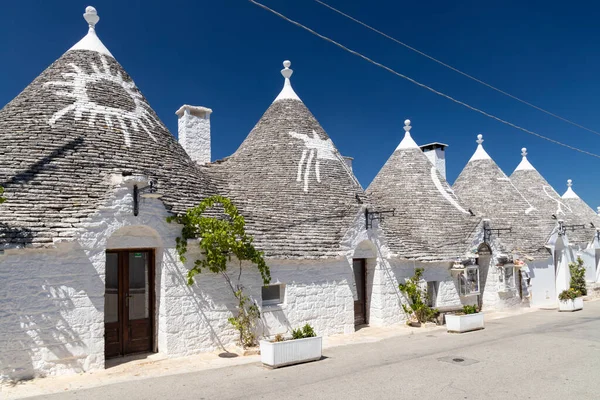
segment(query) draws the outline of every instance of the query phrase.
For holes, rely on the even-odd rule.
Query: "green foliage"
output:
[[[409,319],[416,318],[418,322],[422,323],[433,320],[438,313],[438,311],[429,307],[426,303],[427,295],[427,289],[422,289],[419,283],[423,273],[423,268],[417,268],[413,277],[409,278],[405,283],[400,283],[399,288],[400,292],[405,295],[409,303],[408,305],[402,304],[403,309]]]
[[[294,329],[292,331],[292,338],[295,339],[299,339],[312,337],[316,337],[316,333],[315,333],[313,328],[307,323],[302,328]]]
[[[181,237],[176,239],[178,253],[182,262],[186,263],[187,239],[200,239],[199,245],[204,257],[194,262],[194,266],[188,273],[188,284],[193,285],[195,276],[205,269],[215,273],[225,273],[227,269],[227,263],[234,257],[241,262],[249,261],[257,266],[265,285],[270,283],[270,271],[263,257],[263,253],[257,250],[253,244],[253,238],[245,232],[245,220],[233,203],[228,198],[216,195],[205,199],[197,206],[187,210],[186,214],[168,217],[167,222],[175,222],[183,225]],[[222,206],[223,211],[227,218],[219,218],[204,215],[207,209],[212,208],[218,205]]]
[[[205,270],[222,275],[229,285],[238,302],[237,309],[237,315],[227,319],[239,333],[240,342],[243,347],[251,346],[256,343],[255,327],[260,316],[259,307],[245,295],[241,284],[242,262],[248,261],[256,265],[261,275],[264,285],[270,284],[270,270],[265,261],[262,253],[253,246],[253,237],[245,232],[245,220],[230,199],[222,196],[213,196],[203,200],[199,205],[190,209],[183,215],[171,216],[166,219],[169,223],[174,222],[183,225],[181,236],[176,239],[176,246],[181,262],[186,263],[187,243],[188,239],[199,239],[199,245],[203,258],[194,261],[194,266],[188,271],[187,278],[188,285],[193,285],[195,276]],[[227,264],[234,259],[239,262],[239,272],[235,286],[227,270]],[[206,210],[220,207],[225,215],[218,217],[205,215]]]
[[[243,294],[242,288],[236,291],[235,295],[238,300],[238,313],[236,316],[228,318],[229,323],[239,332],[241,345],[245,348],[250,347],[256,344],[256,335],[255,333],[256,323],[260,317],[260,312],[258,306]]]
[[[585,269],[583,260],[579,256],[576,261],[569,263],[569,268],[571,276],[570,284],[570,288],[576,291],[581,293],[581,295],[587,295],[587,291],[585,277]]]
[[[559,294],[559,300],[563,301],[572,300],[582,295],[582,293],[572,288],[568,288],[570,289],[564,290]]]
[[[7,199],[2,196],[4,192],[4,189],[1,185],[0,187],[0,204],[4,203],[6,200]]]
[[[463,308],[463,313],[466,314],[474,314],[478,312],[478,307],[475,305],[464,305]]]

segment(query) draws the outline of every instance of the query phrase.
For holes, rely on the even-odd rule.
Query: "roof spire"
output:
[[[491,161],[491,157],[488,154],[483,148],[482,144],[484,140],[483,139],[483,135],[478,133],[476,142],[478,143],[477,149],[469,161],[469,162],[477,160],[485,160],[490,159]]]
[[[523,147],[521,150],[522,160],[518,166],[516,167],[515,171],[520,170],[536,170],[528,160],[526,156],[527,156],[527,148]]]
[[[86,7],[85,12],[83,16],[87,23],[88,21],[89,29],[90,30],[94,30],[95,32],[95,26],[98,22],[100,18],[99,17],[96,10],[93,6],[90,6]]]
[[[404,125],[403,129],[405,130],[405,136],[396,149],[396,150],[401,149],[407,149],[414,148],[419,149],[419,147],[416,143],[411,136],[410,131],[412,129],[411,122],[408,118],[404,122],[405,127]]]
[[[280,100],[285,99],[301,100],[294,91],[291,85],[290,78],[294,72],[290,67],[291,63],[288,59],[283,62],[284,69],[281,70],[281,73],[285,79],[284,86],[282,90],[273,102]]]
[[[597,213],[600,217],[600,206],[598,206],[597,209]]]
[[[69,51],[74,50],[87,50],[94,51],[110,56],[114,58],[108,49],[104,45],[100,40],[96,34],[95,27],[99,20],[100,19],[95,8],[91,6],[87,6],[83,15],[85,20],[88,24],[88,34],[72,47]]]
[[[573,191],[572,186],[572,180],[568,178],[567,183],[568,188],[567,191],[563,194],[562,198],[564,199],[568,199],[570,198],[572,199],[579,198],[579,196]]]

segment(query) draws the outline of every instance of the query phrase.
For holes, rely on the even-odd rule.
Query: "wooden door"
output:
[[[366,292],[366,259],[353,259],[353,267],[357,296],[357,300],[355,300],[354,304],[355,326],[367,324],[367,310],[366,303],[367,305]]]
[[[149,352],[153,351],[154,321],[154,254],[152,250],[124,250],[120,251],[107,251],[106,256],[105,328],[105,357],[107,358],[142,352]]]

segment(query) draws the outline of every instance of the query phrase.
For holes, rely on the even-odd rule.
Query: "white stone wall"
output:
[[[83,249],[65,243],[54,249],[6,251],[0,258],[0,381],[27,379],[40,375],[79,372],[104,366],[104,328],[103,323],[104,285],[94,264]]]
[[[555,281],[555,270],[553,258],[550,257],[546,260],[539,260],[528,263],[531,279],[531,287],[530,291],[531,295],[531,307],[553,307],[557,305],[557,295]]]
[[[156,318],[155,341],[158,352],[175,357],[219,349],[237,341],[238,336],[226,319],[235,311],[236,302],[223,277],[207,272],[197,275],[194,286],[187,286],[186,276],[189,265],[182,265],[175,250],[175,240],[182,230],[179,225],[166,223],[168,213],[159,199],[140,199],[139,216],[133,216],[132,186],[137,183],[142,186],[148,181],[141,177],[114,177],[114,197],[80,229],[75,243],[56,242],[56,248],[39,250],[27,249],[7,250],[0,258],[0,380],[21,379],[38,376],[89,371],[104,368],[104,297],[106,249],[154,248],[156,256]],[[354,332],[354,306],[352,264],[346,256],[335,259],[299,260],[268,260],[274,282],[286,283],[285,302],[279,307],[263,308],[260,334],[268,336],[288,332],[309,322],[320,335]],[[247,294],[260,305],[262,281],[256,267],[244,266],[242,280]],[[188,259],[191,264],[196,255],[192,242]]]

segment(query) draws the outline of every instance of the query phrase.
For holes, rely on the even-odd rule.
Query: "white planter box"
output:
[[[319,360],[322,355],[322,337],[307,338],[283,341],[284,342],[273,342],[262,340],[260,342],[261,359],[262,363],[270,367],[275,368],[305,362]]]
[[[461,333],[475,330],[484,329],[484,313],[476,313],[474,314],[458,315],[454,315],[448,314],[445,316],[446,324],[448,332],[456,332]]]
[[[567,300],[563,301],[559,300],[559,311],[573,311],[582,310],[583,308],[583,297],[578,297],[573,300]]]

